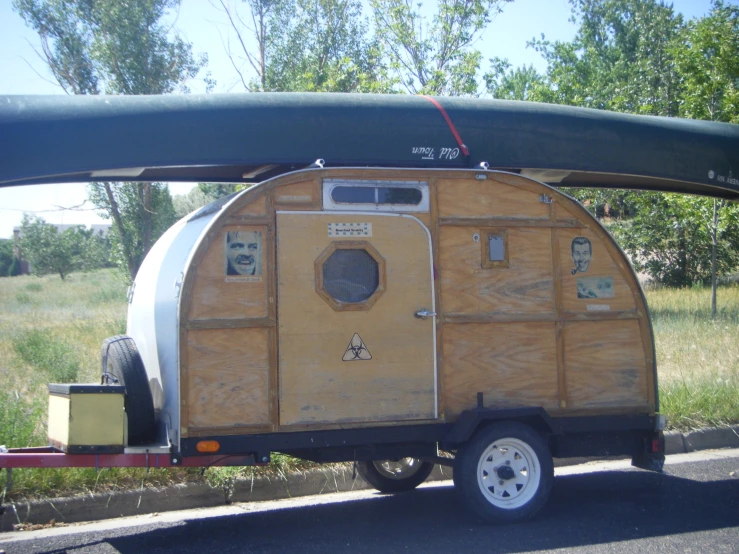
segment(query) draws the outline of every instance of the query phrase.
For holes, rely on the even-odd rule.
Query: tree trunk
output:
[[[126,262],[132,282],[135,278],[136,268],[133,258],[133,254],[130,247],[130,241],[126,234],[122,221],[118,205],[109,183],[102,183],[110,204],[110,210],[124,250],[124,254],[126,258]]]
[[[151,183],[145,183],[142,185],[143,189],[143,215],[144,219],[143,240],[143,247],[142,260],[151,248],[153,220],[151,187]]]
[[[713,214],[712,237],[712,252],[711,269],[712,293],[711,318],[716,318],[717,274],[717,238],[718,216],[717,201],[714,197],[713,204]]]

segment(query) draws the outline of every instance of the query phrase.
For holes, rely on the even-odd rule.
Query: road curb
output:
[[[235,484],[229,499],[223,489],[217,489],[201,483],[176,485],[164,488],[148,488],[134,491],[116,492],[5,505],[5,512],[0,518],[0,531],[13,531],[13,525],[20,522],[32,524],[47,524],[51,521],[69,523],[98,520],[176,510],[218,506],[233,502],[252,502],[366,489],[371,488],[361,478],[353,479],[351,468],[333,466],[277,477],[259,476],[250,481],[240,481]],[[667,455],[710,449],[727,448],[739,448],[739,426],[699,430],[687,433],[670,432],[665,434]],[[437,465],[428,480],[433,481],[452,479],[451,468]],[[556,460],[556,466],[571,465],[592,461],[592,457],[572,459]]]
[[[31,524],[47,524],[53,520],[57,523],[74,523],[177,510],[212,507],[237,502],[251,502],[282,499],[372,488],[360,477],[353,479],[351,468],[332,466],[278,477],[272,476],[263,476],[236,482],[228,499],[225,489],[213,488],[204,483],[184,484],[161,488],[148,488],[132,491],[104,493],[42,501],[24,502],[5,505],[5,511],[0,517],[0,531],[12,531],[14,525],[20,522]],[[450,480],[452,475],[451,469],[436,465],[427,481]]]
[[[739,448],[739,425],[734,426],[702,429],[686,433],[674,432],[669,432],[665,433],[665,450],[667,455],[692,452],[702,450],[724,448]]]

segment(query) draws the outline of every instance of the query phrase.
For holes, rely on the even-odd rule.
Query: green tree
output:
[[[210,202],[244,189],[250,187],[250,184],[237,184],[215,183],[198,183],[197,187],[205,196],[209,203]]]
[[[42,275],[57,272],[63,281],[71,271],[86,270],[101,267],[105,264],[105,252],[101,245],[101,241],[96,238],[93,232],[81,226],[74,226],[59,232],[56,226],[45,222],[42,218],[35,217],[24,214],[21,226],[20,239],[20,248],[25,258],[29,261],[32,272],[36,275]]]
[[[673,52],[675,42],[680,40],[684,24],[681,15],[675,13],[671,5],[662,0],[570,0],[572,7],[572,20],[580,24],[574,40],[569,42],[549,42],[543,37],[529,42],[547,61],[546,86],[538,88],[536,100],[549,102],[640,114],[673,116],[677,114],[679,87]]]
[[[175,195],[172,198],[173,207],[176,219],[180,219],[185,216],[206,205],[211,202],[210,198],[198,187],[193,187],[187,194]]]
[[[166,22],[168,13],[179,8],[180,0],[17,0],[12,4],[24,21],[38,33],[41,41],[40,55],[62,88],[69,94],[166,94],[177,90],[188,92],[187,81],[196,76],[207,62],[206,55],[194,58],[191,45],[172,33],[172,26]],[[133,278],[143,257],[165,227],[156,218],[172,212],[154,204],[154,198],[160,194],[161,185],[125,183],[117,186],[107,183],[98,183],[91,186],[92,202],[113,220],[119,260]],[[130,199],[134,196],[140,199],[139,208],[129,211],[119,210],[119,206],[134,206]],[[133,188],[141,188],[140,192],[132,193]],[[209,86],[213,84],[206,75]]]
[[[21,261],[17,256],[13,258],[13,259],[8,271],[8,276],[17,276],[21,274]]]
[[[8,276],[10,268],[13,262],[14,256],[14,241],[11,239],[0,239],[0,276]]]
[[[133,280],[144,258],[157,238],[161,236],[177,220],[168,186],[163,183],[150,183],[145,187],[137,183],[90,183],[89,188],[89,196],[92,203],[100,210],[102,215],[114,221],[113,231],[110,235],[111,258]]]
[[[225,0],[219,0],[221,11],[226,14],[236,39],[225,43],[229,57],[243,87],[248,91],[322,91],[345,92],[390,92],[392,84],[382,63],[381,53],[377,42],[368,38],[369,22],[362,16],[362,3],[358,0],[245,0],[249,15],[241,14],[239,5]]]
[[[410,93],[441,95],[476,95],[478,91],[477,75],[481,61],[481,53],[472,47],[494,16],[501,12],[503,5],[510,0],[440,0],[429,24],[422,12],[422,4],[416,4],[408,0],[371,0],[377,34],[391,67],[397,74],[401,85]]]
[[[680,98],[679,116],[688,118],[739,123],[739,6],[725,6],[722,2],[716,1],[708,16],[689,22],[683,32],[681,41],[673,47],[672,54],[675,60],[676,70],[681,79],[682,88]]]
[[[511,64],[507,60],[496,57],[490,60],[491,64],[490,70],[483,75],[487,91],[493,98],[500,99],[526,101],[535,101],[542,96],[541,87],[545,86],[544,77],[538,73],[532,65],[511,69]]]
[[[648,273],[655,281],[671,286],[685,286],[697,283],[707,283],[714,274],[728,273],[736,269],[739,263],[739,205],[728,203],[718,213],[714,224],[713,199],[695,198],[678,194],[643,193],[634,199],[637,204],[636,214],[633,218],[619,222],[611,228],[622,246],[629,254],[636,269]],[[714,232],[717,244],[715,268],[712,263],[713,240]]]

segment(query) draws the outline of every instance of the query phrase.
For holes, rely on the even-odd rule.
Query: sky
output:
[[[546,64],[534,50],[526,46],[527,41],[542,34],[549,40],[572,40],[577,28],[569,20],[570,6],[567,0],[516,0],[505,5],[503,13],[496,17],[475,46],[482,52],[484,61],[495,56],[508,59],[514,67],[531,63],[540,72],[545,70]],[[86,184],[60,184],[0,188],[0,238],[10,238],[14,227],[19,226],[24,212],[36,215],[51,223],[86,224],[105,222],[86,201]],[[13,94],[64,94],[36,53],[40,43],[37,36],[12,9],[12,0],[0,0],[0,95]],[[214,93],[243,93],[223,44],[229,37],[225,16],[215,9],[209,0],[182,0],[180,10],[169,18],[174,30],[191,43],[195,54],[204,53],[208,55],[208,70],[217,82]],[[673,0],[674,8],[688,19],[705,15],[710,10],[710,0]],[[170,188],[171,194],[186,194],[193,185],[184,183],[171,183]],[[204,93],[206,88],[200,78],[187,83],[193,93]]]

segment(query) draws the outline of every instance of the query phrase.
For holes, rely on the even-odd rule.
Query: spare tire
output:
[[[120,335],[107,338],[103,342],[101,351],[102,373],[102,383],[124,385],[126,389],[124,404],[128,422],[128,444],[134,446],[153,443],[156,437],[156,426],[153,399],[142,359],[132,338],[124,335]]]

